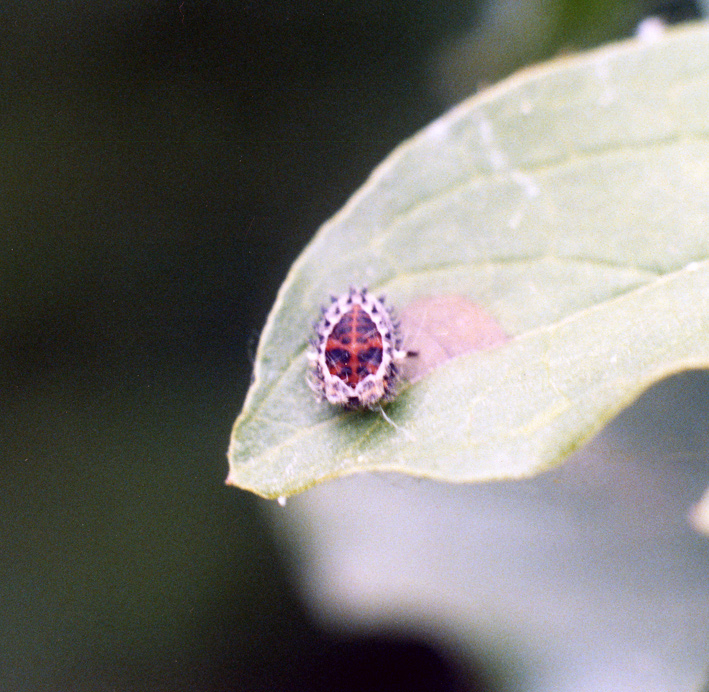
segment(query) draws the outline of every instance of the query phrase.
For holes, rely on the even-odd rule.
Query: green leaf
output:
[[[651,383],[675,371],[709,364],[709,30],[701,25],[670,32],[653,42],[633,40],[527,70],[461,104],[395,150],[337,215],[324,225],[293,266],[280,291],[261,338],[251,387],[231,437],[228,482],[267,497],[291,495],[320,481],[363,470],[390,470],[456,482],[525,477],[557,464]],[[401,308],[420,297],[458,293],[488,311],[512,338],[497,348],[456,357],[407,388],[385,409],[393,424],[377,412],[343,412],[316,401],[305,383],[305,353],[311,325],[328,293],[344,291],[350,284],[367,285]]]

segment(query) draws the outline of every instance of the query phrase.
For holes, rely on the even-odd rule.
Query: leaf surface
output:
[[[288,496],[323,480],[362,470],[391,470],[448,481],[463,482],[531,476],[559,462],[653,382],[675,371],[709,365],[709,30],[701,25],[670,32],[655,42],[633,40],[529,69],[461,104],[395,150],[339,213],[324,225],[292,267],[265,326],[256,357],[253,383],[231,436],[228,482],[267,497]],[[305,383],[307,342],[321,302],[352,285],[366,285],[400,307],[426,296],[461,294],[493,316],[511,340],[496,348],[455,357],[407,388],[385,409],[396,428],[378,412],[341,412],[316,401]]]

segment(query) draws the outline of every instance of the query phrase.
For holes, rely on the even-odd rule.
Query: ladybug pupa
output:
[[[322,319],[316,326],[316,334],[312,341],[308,356],[309,364],[308,383],[320,398],[346,409],[370,409],[392,400],[396,394],[396,387],[400,379],[399,366],[408,354],[402,349],[398,326],[383,303],[383,299],[374,297],[365,289],[352,288],[346,293],[333,299],[329,307],[323,309]]]

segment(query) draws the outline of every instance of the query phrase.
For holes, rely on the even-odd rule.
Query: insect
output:
[[[402,349],[397,323],[393,319],[390,311],[383,303],[383,298],[375,298],[365,289],[350,288],[348,292],[338,297],[333,297],[330,306],[323,309],[322,319],[316,326],[316,335],[311,342],[312,347],[308,354],[310,365],[308,384],[323,399],[347,409],[370,409],[395,397],[397,384],[399,380],[399,365],[409,353]]]

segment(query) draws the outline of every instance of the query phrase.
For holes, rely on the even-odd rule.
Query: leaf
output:
[[[670,32],[654,42],[633,40],[530,69],[461,104],[395,150],[339,213],[324,225],[292,267],[265,326],[257,354],[252,385],[231,436],[228,482],[267,497],[291,495],[323,480],[362,470],[391,470],[448,481],[463,482],[530,476],[557,464],[653,382],[673,372],[709,364],[709,30],[701,25]],[[342,412],[315,401],[305,382],[307,341],[320,304],[330,292],[344,291],[350,284],[370,286],[401,308],[420,297],[460,294],[489,312],[512,339],[497,348],[456,357],[407,388],[385,409],[394,426],[378,412]]]

